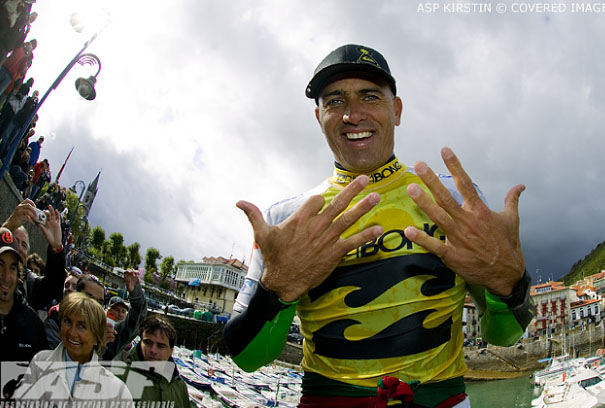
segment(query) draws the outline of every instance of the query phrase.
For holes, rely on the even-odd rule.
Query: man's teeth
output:
[[[369,137],[373,134],[372,133],[368,131],[369,132],[351,133],[346,133],[345,136],[350,140],[360,139]]]

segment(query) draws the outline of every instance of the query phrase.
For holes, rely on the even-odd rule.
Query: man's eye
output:
[[[341,104],[344,102],[340,99],[330,99],[332,100],[328,100],[325,104],[325,106],[336,106]]]
[[[369,101],[374,101],[379,99],[378,96],[374,95],[366,95],[364,98],[364,100]]]

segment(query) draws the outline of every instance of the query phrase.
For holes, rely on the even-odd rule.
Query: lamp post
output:
[[[52,90],[56,89],[61,82],[77,62],[84,66],[91,58],[97,62],[99,68],[96,75],[87,79],[79,78],[76,82],[76,88],[82,97],[88,100],[92,100],[96,95],[94,89],[94,85],[96,78],[100,71],[100,60],[92,54],[83,54],[88,47],[97,37],[101,29],[91,36],[85,43],[82,48],[67,65],[63,71],[59,75],[39,101],[34,109],[26,119],[17,136],[10,147],[9,151],[4,160],[0,169],[0,181],[2,179],[13,158],[19,144],[23,136],[27,131],[33,119],[42,105],[50,94]],[[76,26],[73,28],[77,30]]]
[[[77,185],[81,185],[82,189],[79,196],[78,197],[78,201],[76,205],[69,224],[62,242],[63,246],[65,247],[69,234],[77,213],[83,195],[86,188],[84,181],[78,179],[70,189],[71,190],[75,193],[77,193]]]

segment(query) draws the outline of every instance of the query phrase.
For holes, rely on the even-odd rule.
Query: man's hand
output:
[[[62,235],[61,226],[60,213],[51,206],[49,204],[48,209],[43,211],[46,213],[46,223],[44,224],[38,223],[39,228],[41,229],[51,249],[55,251],[61,247],[62,243]]]
[[[106,322],[106,327],[105,334],[104,338],[105,342],[104,344],[106,345],[115,341],[115,338],[117,334],[117,332],[114,327],[114,323]]]
[[[518,204],[520,195],[525,189],[525,185],[516,185],[506,194],[504,211],[498,212],[491,211],[480,198],[470,178],[451,149],[446,147],[441,150],[442,157],[454,180],[456,185],[464,200],[463,205],[459,205],[431,169],[423,162],[418,162],[414,167],[417,174],[433,194],[435,202],[416,184],[410,184],[406,190],[415,203],[447,234],[445,243],[413,227],[405,228],[405,234],[408,239],[420,245],[440,257],[447,266],[459,275],[469,284],[481,285],[497,296],[509,296],[518,282],[523,276],[525,268],[519,237],[519,225]]]
[[[37,215],[35,209],[36,207],[33,201],[29,199],[26,199],[18,205],[8,219],[4,222],[3,226],[13,231],[14,231],[23,225],[27,222],[35,223],[37,219]]]
[[[384,230],[379,226],[372,226],[344,240],[339,237],[343,232],[378,203],[381,197],[376,193],[371,193],[350,209],[343,213],[353,198],[369,183],[368,176],[359,176],[343,190],[337,194],[324,211],[320,213],[325,201],[321,196],[310,197],[299,209],[278,225],[272,226],[265,222],[259,209],[251,203],[239,201],[236,206],[245,212],[253,228],[255,241],[260,248],[265,262],[265,270],[261,279],[264,286],[275,293],[285,302],[294,301],[310,289],[315,287],[325,280],[349,251],[381,235]]]
[[[138,281],[138,277],[139,275],[138,271],[131,269],[129,269],[124,272],[124,281],[127,289],[130,294],[133,290],[134,290],[135,286]]]

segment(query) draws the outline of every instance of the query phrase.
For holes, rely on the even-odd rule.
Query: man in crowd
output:
[[[128,313],[130,306],[127,301],[118,296],[113,296],[109,301],[108,306],[108,310],[107,312],[112,318],[115,322],[119,322],[125,319]]]
[[[40,154],[42,145],[44,141],[44,136],[40,136],[37,141],[32,142],[27,146],[31,148],[31,151],[29,163],[29,164],[32,168],[37,164]]]
[[[37,352],[48,348],[42,323],[35,312],[27,303],[17,288],[22,259],[17,249],[17,242],[12,233],[9,229],[2,227],[0,231],[0,342],[0,361],[22,361],[29,362]]]
[[[63,249],[60,216],[59,212],[51,207],[44,211],[46,219],[42,223],[38,219],[35,204],[27,198],[17,206],[11,215],[2,226],[11,230],[17,243],[22,262],[26,262],[30,248],[29,235],[24,226],[26,222],[38,225],[48,243],[46,266],[44,276],[37,276],[24,266],[23,270],[21,288],[29,305],[35,310],[48,310],[53,300],[58,302],[62,298],[63,284],[66,276],[65,269],[65,254]]]
[[[131,342],[137,335],[139,328],[139,323],[146,317],[147,311],[147,304],[146,299],[138,278],[138,271],[129,269],[124,272],[124,280],[128,293],[128,297],[130,301],[129,309],[123,318],[119,319],[122,315],[118,314],[118,320],[115,324],[115,339],[107,344],[102,358],[106,360],[111,360]],[[114,311],[121,307],[126,307],[125,303],[118,301],[112,298],[113,304],[110,300],[110,308]]]
[[[140,324],[140,342],[128,352],[122,356],[128,367],[124,373],[119,376],[127,385],[135,401],[150,401],[166,403],[166,406],[185,407],[190,406],[189,398],[186,384],[180,376],[172,355],[176,339],[176,331],[169,321],[156,315],[147,318]]]
[[[452,176],[437,176],[423,161],[408,169],[394,156],[394,130],[401,123],[402,103],[386,60],[377,50],[359,45],[345,45],[333,51],[319,64],[306,90],[306,96],[316,101],[315,115],[335,159],[334,176],[312,191],[275,204],[263,215],[255,205],[241,200],[237,206],[245,212],[254,230],[255,248],[246,280],[237,300],[233,316],[224,329],[224,338],[237,365],[250,372],[279,357],[295,313],[299,315],[304,342],[302,398],[299,407],[374,406],[391,399],[417,407],[469,407],[463,377],[466,370],[463,353],[462,312],[466,292],[470,291],[480,310],[483,335],[493,344],[508,346],[518,341],[534,312],[529,300],[529,283],[519,242],[518,199],[525,186],[515,185],[506,196],[504,212],[491,212],[450,148],[442,148],[442,157]]]

